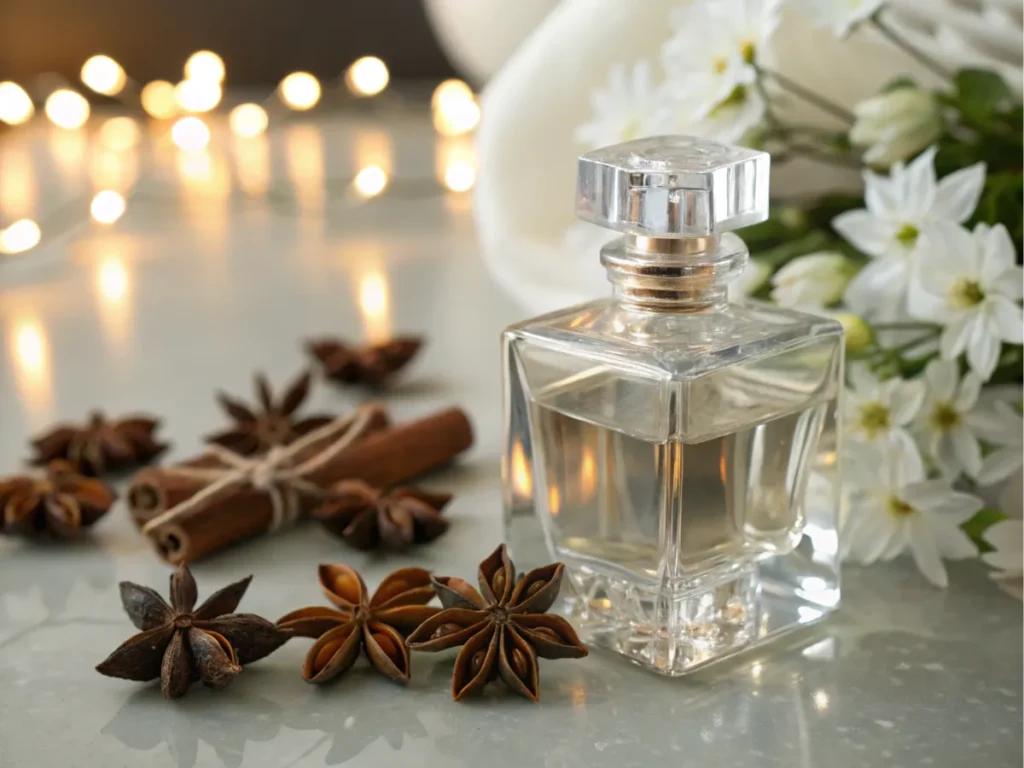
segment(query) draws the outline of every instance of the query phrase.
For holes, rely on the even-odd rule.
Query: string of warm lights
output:
[[[166,124],[170,139],[182,153],[200,153],[209,149],[212,133],[204,116],[217,108],[224,98],[225,63],[215,52],[204,50],[190,55],[183,68],[183,77],[177,84],[162,79],[142,84],[134,81],[117,61],[106,55],[93,55],[82,66],[79,77],[85,87],[132,110],[139,109],[159,125]],[[232,134],[242,140],[261,136],[289,112],[306,112],[315,108],[324,97],[324,84],[312,73],[299,71],[288,74],[262,103],[248,102],[236,105],[229,111],[227,123]],[[473,131],[480,120],[480,108],[473,90],[463,81],[452,79],[438,84],[431,97],[434,130],[443,137],[457,137]],[[69,133],[82,129],[93,115],[89,101],[77,90],[67,85],[52,89],[42,102],[43,113],[53,125]],[[375,56],[365,56],[352,63],[341,78],[329,84],[331,88],[344,88],[352,98],[371,98],[386,91],[391,77],[385,62]],[[0,121],[14,127],[26,123],[36,114],[36,104],[26,89],[13,81],[0,82]],[[132,149],[142,138],[137,119],[123,115],[106,118],[96,135],[100,145],[114,152]],[[471,190],[476,178],[475,161],[465,147],[453,147],[439,176],[445,189],[459,193]],[[30,218],[19,218],[0,230],[0,254],[22,253],[38,245],[43,235],[40,225]],[[91,217],[100,224],[113,224],[127,209],[126,191],[100,189],[88,204]],[[377,197],[389,187],[389,170],[374,164],[361,167],[350,184],[360,199]]]

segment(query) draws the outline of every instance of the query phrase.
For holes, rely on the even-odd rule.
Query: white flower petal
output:
[[[894,229],[893,225],[874,216],[867,210],[861,209],[846,212],[833,219],[832,226],[841,236],[857,248],[870,256],[881,257],[891,251],[894,241]]]
[[[1003,341],[1014,344],[1024,343],[1024,309],[1015,303],[998,295],[989,300],[989,312],[993,323],[998,330],[999,336]]]
[[[979,442],[965,425],[961,424],[951,430],[949,436],[957,466],[965,470],[968,475],[972,477],[976,476],[981,467],[981,452]]]
[[[981,378],[976,374],[969,371],[960,382],[958,390],[953,402],[955,408],[961,413],[965,413],[973,409],[977,403],[983,383]]]
[[[996,277],[990,286],[982,286],[990,293],[994,293],[1011,301],[1017,302],[1024,298],[1024,267],[1014,266],[1006,269]]]
[[[956,392],[959,377],[956,364],[952,361],[934,360],[927,365],[924,374],[929,390],[937,400],[951,400]]]
[[[890,414],[892,422],[896,425],[902,426],[911,422],[921,409],[926,394],[926,390],[923,382],[919,380],[907,381],[902,379],[892,390],[892,396],[890,400]]]
[[[906,167],[905,173],[900,174],[903,185],[903,202],[904,210],[916,220],[923,221],[935,204],[937,189],[934,165],[934,158],[938,147],[932,146],[923,152]]]
[[[852,389],[860,396],[866,399],[871,400],[877,397],[879,386],[878,380],[870,370],[868,366],[862,363],[856,363],[849,366],[847,373]]]
[[[982,462],[981,468],[978,473],[976,479],[980,486],[985,487],[993,485],[1007,479],[1024,467],[1024,455],[1020,448],[999,448],[984,456]]]
[[[991,290],[998,278],[1007,270],[1016,266],[1016,251],[1012,240],[1006,227],[1000,223],[991,228],[983,224],[978,224],[975,229],[978,249],[982,255],[982,270],[980,275],[986,287]]]
[[[901,211],[902,204],[901,189],[897,171],[894,167],[892,176],[885,177],[868,170],[862,174],[865,188],[865,203],[868,211],[879,220],[892,219]]]
[[[976,557],[978,553],[978,548],[963,531],[959,526],[958,522],[946,519],[935,519],[935,514],[930,526],[940,555],[946,559],[963,559]]]
[[[890,452],[888,464],[889,475],[892,479],[891,486],[896,487],[902,487],[921,481],[925,476],[923,460],[915,443],[911,442],[907,444],[899,444]]]
[[[945,587],[949,584],[946,571],[930,526],[921,514],[916,514],[911,517],[909,524],[909,545],[915,562],[919,570],[930,582],[939,587]]]
[[[988,381],[995,369],[998,361],[1001,345],[999,340],[995,336],[988,332],[987,323],[979,316],[973,324],[971,337],[966,348],[966,355],[973,372],[977,373],[983,381]]]
[[[1020,552],[1007,552],[995,551],[982,554],[981,557],[984,562],[994,568],[1012,573],[1018,573],[1022,568],[1022,558]]]
[[[865,565],[869,565],[875,562],[892,548],[892,542],[899,540],[899,524],[892,516],[881,513],[876,513],[866,519],[858,534],[859,542],[857,548],[859,561]]]
[[[944,476],[953,479],[959,476],[962,468],[951,433],[941,435],[937,435],[931,449],[932,457]]]
[[[985,182],[986,165],[982,162],[957,171],[946,176],[938,182],[932,207],[932,213],[935,218],[952,220],[961,223],[968,220],[977,206]]]
[[[998,551],[1024,552],[1024,521],[1017,519],[1007,519],[994,523],[985,530],[981,537],[990,545]]]
[[[967,346],[973,332],[977,319],[974,315],[967,313],[959,313],[951,318],[942,333],[940,340],[940,353],[943,359],[952,361],[957,359]]]
[[[908,262],[902,257],[888,257],[874,260],[863,267],[846,286],[845,301],[854,312],[861,315],[890,319],[898,317],[905,311],[905,294],[909,272]]]

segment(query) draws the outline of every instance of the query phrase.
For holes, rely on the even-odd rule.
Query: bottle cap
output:
[[[767,153],[686,136],[658,136],[622,143],[590,152],[578,157],[577,214],[580,219],[623,233],[654,238],[678,238],[711,236],[760,222],[767,218],[770,157]]]

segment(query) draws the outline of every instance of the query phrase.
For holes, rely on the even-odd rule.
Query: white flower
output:
[[[902,87],[873,97],[859,103],[853,111],[857,119],[849,134],[850,141],[855,145],[869,147],[864,156],[865,161],[872,165],[889,166],[914,154],[928,146],[939,137],[942,131],[942,118],[937,98],[930,92],[914,87]]]
[[[992,450],[984,455],[976,479],[979,485],[985,487],[993,485],[1009,478],[1024,467],[1024,418],[1019,411],[1008,403],[1001,401],[995,401],[990,410],[975,413],[972,420],[976,432],[986,442],[994,446]]]
[[[577,141],[592,148],[602,147],[627,141],[657,132],[654,120],[660,102],[658,88],[653,85],[650,61],[642,60],[635,63],[630,71],[621,62],[610,67],[607,85],[591,92],[593,115],[590,121],[578,127],[574,133]]]
[[[856,313],[889,319],[901,316],[905,310],[908,285],[916,259],[922,251],[921,234],[944,231],[950,224],[965,222],[975,210],[984,183],[985,165],[980,163],[964,168],[937,181],[934,166],[935,147],[931,147],[907,166],[897,162],[887,178],[865,170],[865,209],[846,212],[832,221],[833,226],[843,237],[874,260],[862,269],[847,287],[846,301]]]
[[[982,385],[980,377],[975,372],[968,372],[961,381],[955,361],[933,360],[928,365],[924,373],[927,389],[926,401],[921,411],[919,425],[929,452],[941,471],[951,479],[964,470],[970,477],[976,477],[980,471],[982,463],[980,443],[976,434],[976,414],[974,410]]]
[[[668,78],[661,97],[665,106],[660,122],[686,132],[723,141],[738,141],[763,118],[766,105],[754,86],[756,78],[755,62],[770,57],[769,41],[778,23],[778,0],[715,0],[715,2],[693,2],[676,10],[670,19],[676,33],[662,46],[661,57]]]
[[[831,28],[834,34],[839,37],[844,37],[849,34],[852,28],[872,15],[883,5],[884,0],[798,0],[794,4],[797,8],[805,12],[816,26]]]
[[[916,450],[913,438],[906,428],[918,414],[924,401],[925,389],[921,380],[908,381],[896,377],[880,382],[864,365],[852,365],[847,373],[851,387],[846,389],[844,404],[844,423],[849,437],[874,445],[880,449],[888,444],[897,449],[907,446]]]
[[[743,272],[728,286],[729,300],[736,301],[749,296],[756,292],[765,282],[770,274],[771,270],[769,266],[758,259],[749,258]]]
[[[1024,293],[1024,270],[1016,264],[1016,252],[1008,231],[1002,224],[993,227],[979,223],[972,234],[961,227],[946,228],[942,235],[927,237],[928,259],[921,262],[918,279],[922,290],[911,293],[910,312],[915,316],[945,325],[940,344],[941,355],[947,359],[955,359],[965,351],[970,367],[987,382],[996,367],[1002,342],[1017,344],[1024,342],[1024,311],[1017,303]]]
[[[781,306],[819,308],[833,304],[841,299],[845,287],[857,269],[843,253],[829,251],[813,253],[793,259],[777,271],[772,278],[773,289],[771,295],[772,300]]]
[[[959,527],[984,505],[980,499],[972,495],[955,491],[947,481],[926,479],[921,457],[915,448],[904,446],[899,450],[877,451],[862,445],[853,449],[846,467],[851,493],[842,533],[842,552],[844,559],[852,559],[863,564],[890,560],[909,549],[920,571],[936,586],[945,587],[948,581],[942,559],[959,559],[975,556],[978,550]]]
[[[1013,519],[998,522],[988,527],[981,536],[995,550],[982,555],[982,559],[991,566],[999,570],[991,574],[993,579],[1004,580],[1021,579],[1024,575],[1024,521]]]

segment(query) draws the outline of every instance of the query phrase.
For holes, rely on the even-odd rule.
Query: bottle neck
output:
[[[729,283],[741,274],[747,264],[748,252],[742,240],[731,232],[720,236],[685,238],[655,238],[627,235],[609,243],[601,249],[601,259],[616,293],[624,304],[652,311],[674,311],[691,312],[717,309],[727,303]]]

